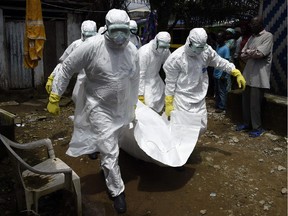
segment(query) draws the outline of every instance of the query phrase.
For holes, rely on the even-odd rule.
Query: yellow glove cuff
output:
[[[173,96],[167,95],[169,96],[165,96],[165,103],[171,104],[173,102],[174,98],[174,96]]]
[[[165,114],[169,117],[170,117],[171,111],[174,110],[173,103],[174,96],[172,96],[168,95],[170,96],[165,96]]]
[[[48,94],[50,94],[52,90],[52,86],[54,77],[52,73],[51,74],[48,78],[47,82],[45,86],[45,88]]]
[[[139,95],[138,98],[143,104],[145,104],[145,100],[143,95]]]
[[[54,77],[52,73],[51,73],[49,77],[48,78],[49,81],[50,79],[51,83],[54,79]]]
[[[232,76],[236,77],[240,75],[242,75],[240,71],[239,70],[235,68],[235,69],[232,70],[231,73]]]
[[[56,103],[60,101],[61,96],[58,95],[52,92],[51,91],[49,98],[49,102],[52,103]]]

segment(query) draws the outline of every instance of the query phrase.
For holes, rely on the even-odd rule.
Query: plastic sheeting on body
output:
[[[120,147],[126,152],[134,157],[148,162],[152,162],[162,166],[169,166],[176,167],[184,165],[193,151],[198,139],[201,126],[201,115],[184,111],[171,111],[171,120],[170,122],[166,120],[167,117],[161,116],[151,109],[139,101],[135,112],[137,120],[130,129],[127,129],[120,142]]]

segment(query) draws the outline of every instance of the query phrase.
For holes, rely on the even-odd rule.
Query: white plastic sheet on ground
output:
[[[138,100],[137,108],[135,112],[137,120],[130,129],[126,130],[125,133],[120,142],[120,147],[129,154],[139,159],[146,161],[155,163],[162,166],[169,166],[176,167],[184,165],[193,151],[198,139],[201,126],[201,117],[200,115],[183,111],[172,111],[171,116],[171,121],[166,120],[167,118],[165,115],[161,116],[149,108],[139,101]]]

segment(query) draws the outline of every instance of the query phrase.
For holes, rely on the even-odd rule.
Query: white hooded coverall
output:
[[[169,32],[159,32],[155,37],[155,38],[148,43],[144,45],[138,50],[140,66],[140,77],[139,90],[138,95],[143,95],[145,100],[145,104],[157,112],[161,112],[164,106],[164,100],[165,96],[164,92],[165,88],[165,84],[160,76],[159,72],[162,66],[168,57],[171,53],[169,49],[165,49],[157,47],[157,40],[161,40],[170,44],[171,38]]]
[[[61,66],[62,63],[72,52],[74,50],[79,46],[86,40],[92,36],[95,36],[97,33],[97,26],[95,22],[90,20],[86,20],[82,22],[81,27],[81,38],[74,41],[68,46],[62,55],[59,59],[59,63],[55,68],[52,73],[55,81],[55,75]],[[78,74],[76,83],[75,84],[72,95],[72,99],[76,105],[77,109],[82,109],[83,106],[77,106],[77,98],[79,99],[83,98],[83,94],[84,94],[82,85],[85,79],[85,71],[81,70]],[[78,104],[82,104],[82,100],[81,102],[80,100]]]
[[[129,40],[135,45],[138,50],[142,45],[140,37],[137,35],[138,27],[138,26],[135,20],[130,20],[129,27],[130,25],[130,30],[131,32]]]
[[[76,115],[74,119],[74,131],[66,154],[76,157],[85,154],[100,152],[101,160],[101,166],[104,172],[106,183],[112,197],[117,196],[124,191],[124,184],[122,180],[118,163],[119,150],[118,141],[119,134],[122,128],[127,125],[134,117],[134,106],[137,102],[137,96],[139,85],[139,66],[137,50],[135,46],[129,42],[129,36],[124,44],[119,45],[109,38],[108,31],[105,34],[94,37],[84,43],[71,53],[63,63],[62,68],[56,76],[59,76],[57,82],[53,82],[52,92],[62,95],[67,86],[72,75],[79,70],[84,69],[86,74],[84,102],[83,110]],[[121,10],[113,9],[106,14],[106,24],[122,23],[129,24],[129,18],[126,12]]]
[[[166,81],[165,94],[166,95],[174,96],[173,105],[175,110],[182,110],[194,113],[198,113],[202,115],[201,125],[202,129],[202,133],[207,127],[207,112],[205,98],[208,88],[208,78],[207,67],[209,66],[217,68],[230,74],[235,67],[234,64],[220,57],[212,47],[206,44],[207,36],[206,31],[202,28],[195,28],[190,31],[185,44],[174,51],[167,59],[163,66],[166,76],[165,83]],[[199,54],[194,53],[189,46],[190,42],[191,41],[198,44],[205,44],[207,48]]]

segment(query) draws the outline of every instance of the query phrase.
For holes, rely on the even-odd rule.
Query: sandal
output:
[[[260,136],[263,135],[264,131],[263,129],[259,129],[259,130],[256,129],[249,132],[249,137],[255,138]]]
[[[244,124],[241,124],[236,126],[236,131],[245,131],[249,129],[249,126],[248,126]]]

